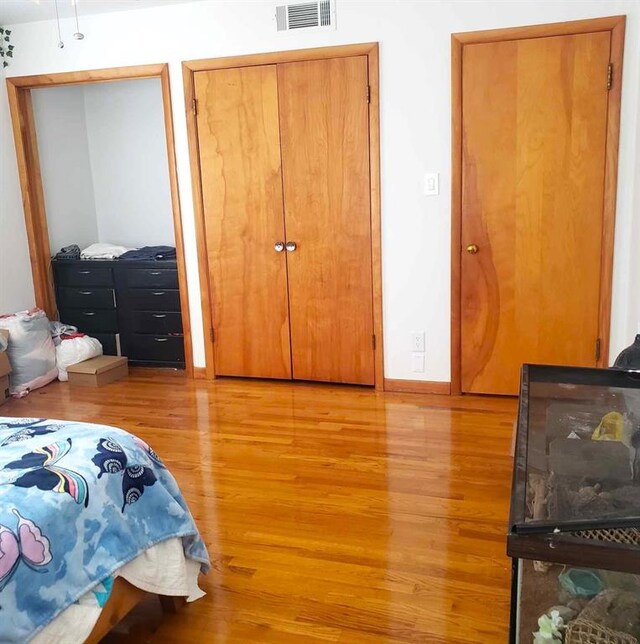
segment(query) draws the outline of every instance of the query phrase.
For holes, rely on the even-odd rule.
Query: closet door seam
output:
[[[288,241],[287,231],[286,206],[286,197],[284,177],[285,170],[282,152],[282,115],[280,107],[280,70],[281,64],[276,64],[276,79],[278,103],[278,132],[280,163],[280,178],[282,189],[282,214],[284,237],[284,243]],[[293,357],[292,334],[291,302],[290,297],[290,289],[288,263],[288,254],[285,250],[284,256],[285,264],[287,310],[288,312],[288,337],[290,354],[291,374],[291,380],[295,380],[295,366]]]

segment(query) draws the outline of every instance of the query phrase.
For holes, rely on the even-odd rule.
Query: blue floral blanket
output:
[[[102,425],[41,419],[0,418],[0,642],[26,642],[63,610],[128,562],[156,543],[181,536],[186,556],[201,563],[203,573],[208,570],[208,556],[193,519],[174,479],[155,452],[143,441],[121,429]]]

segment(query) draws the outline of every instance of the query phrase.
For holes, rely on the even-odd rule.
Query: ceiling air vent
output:
[[[335,29],[335,7],[334,0],[317,0],[313,2],[305,2],[286,4],[276,6],[276,23],[278,31],[292,31],[300,29],[310,30],[308,29],[318,30]]]

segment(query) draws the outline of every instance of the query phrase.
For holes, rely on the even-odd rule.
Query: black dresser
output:
[[[66,260],[53,260],[52,264],[60,321],[77,327],[81,331],[96,338],[102,343],[105,355],[126,355],[132,365],[183,368],[185,363],[183,334],[176,261]]]

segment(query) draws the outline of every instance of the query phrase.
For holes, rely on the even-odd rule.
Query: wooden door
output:
[[[288,254],[288,263],[293,377],[299,379],[364,384],[374,384],[374,374],[368,107],[368,76],[366,55],[324,60],[278,64],[278,77],[282,156],[287,240],[298,247]]]
[[[610,31],[467,45],[463,49],[462,105],[463,153],[461,259],[461,362],[462,390],[466,392],[506,394],[517,394],[520,367],[523,362],[595,366],[599,314],[607,103],[607,74],[610,46]]]
[[[212,310],[215,332],[214,350],[216,373],[222,375],[279,378],[291,378],[291,367],[286,268],[286,252],[275,252],[274,243],[285,240],[279,135],[277,75],[275,65],[267,65],[195,73],[195,92],[198,103],[197,123]]]

